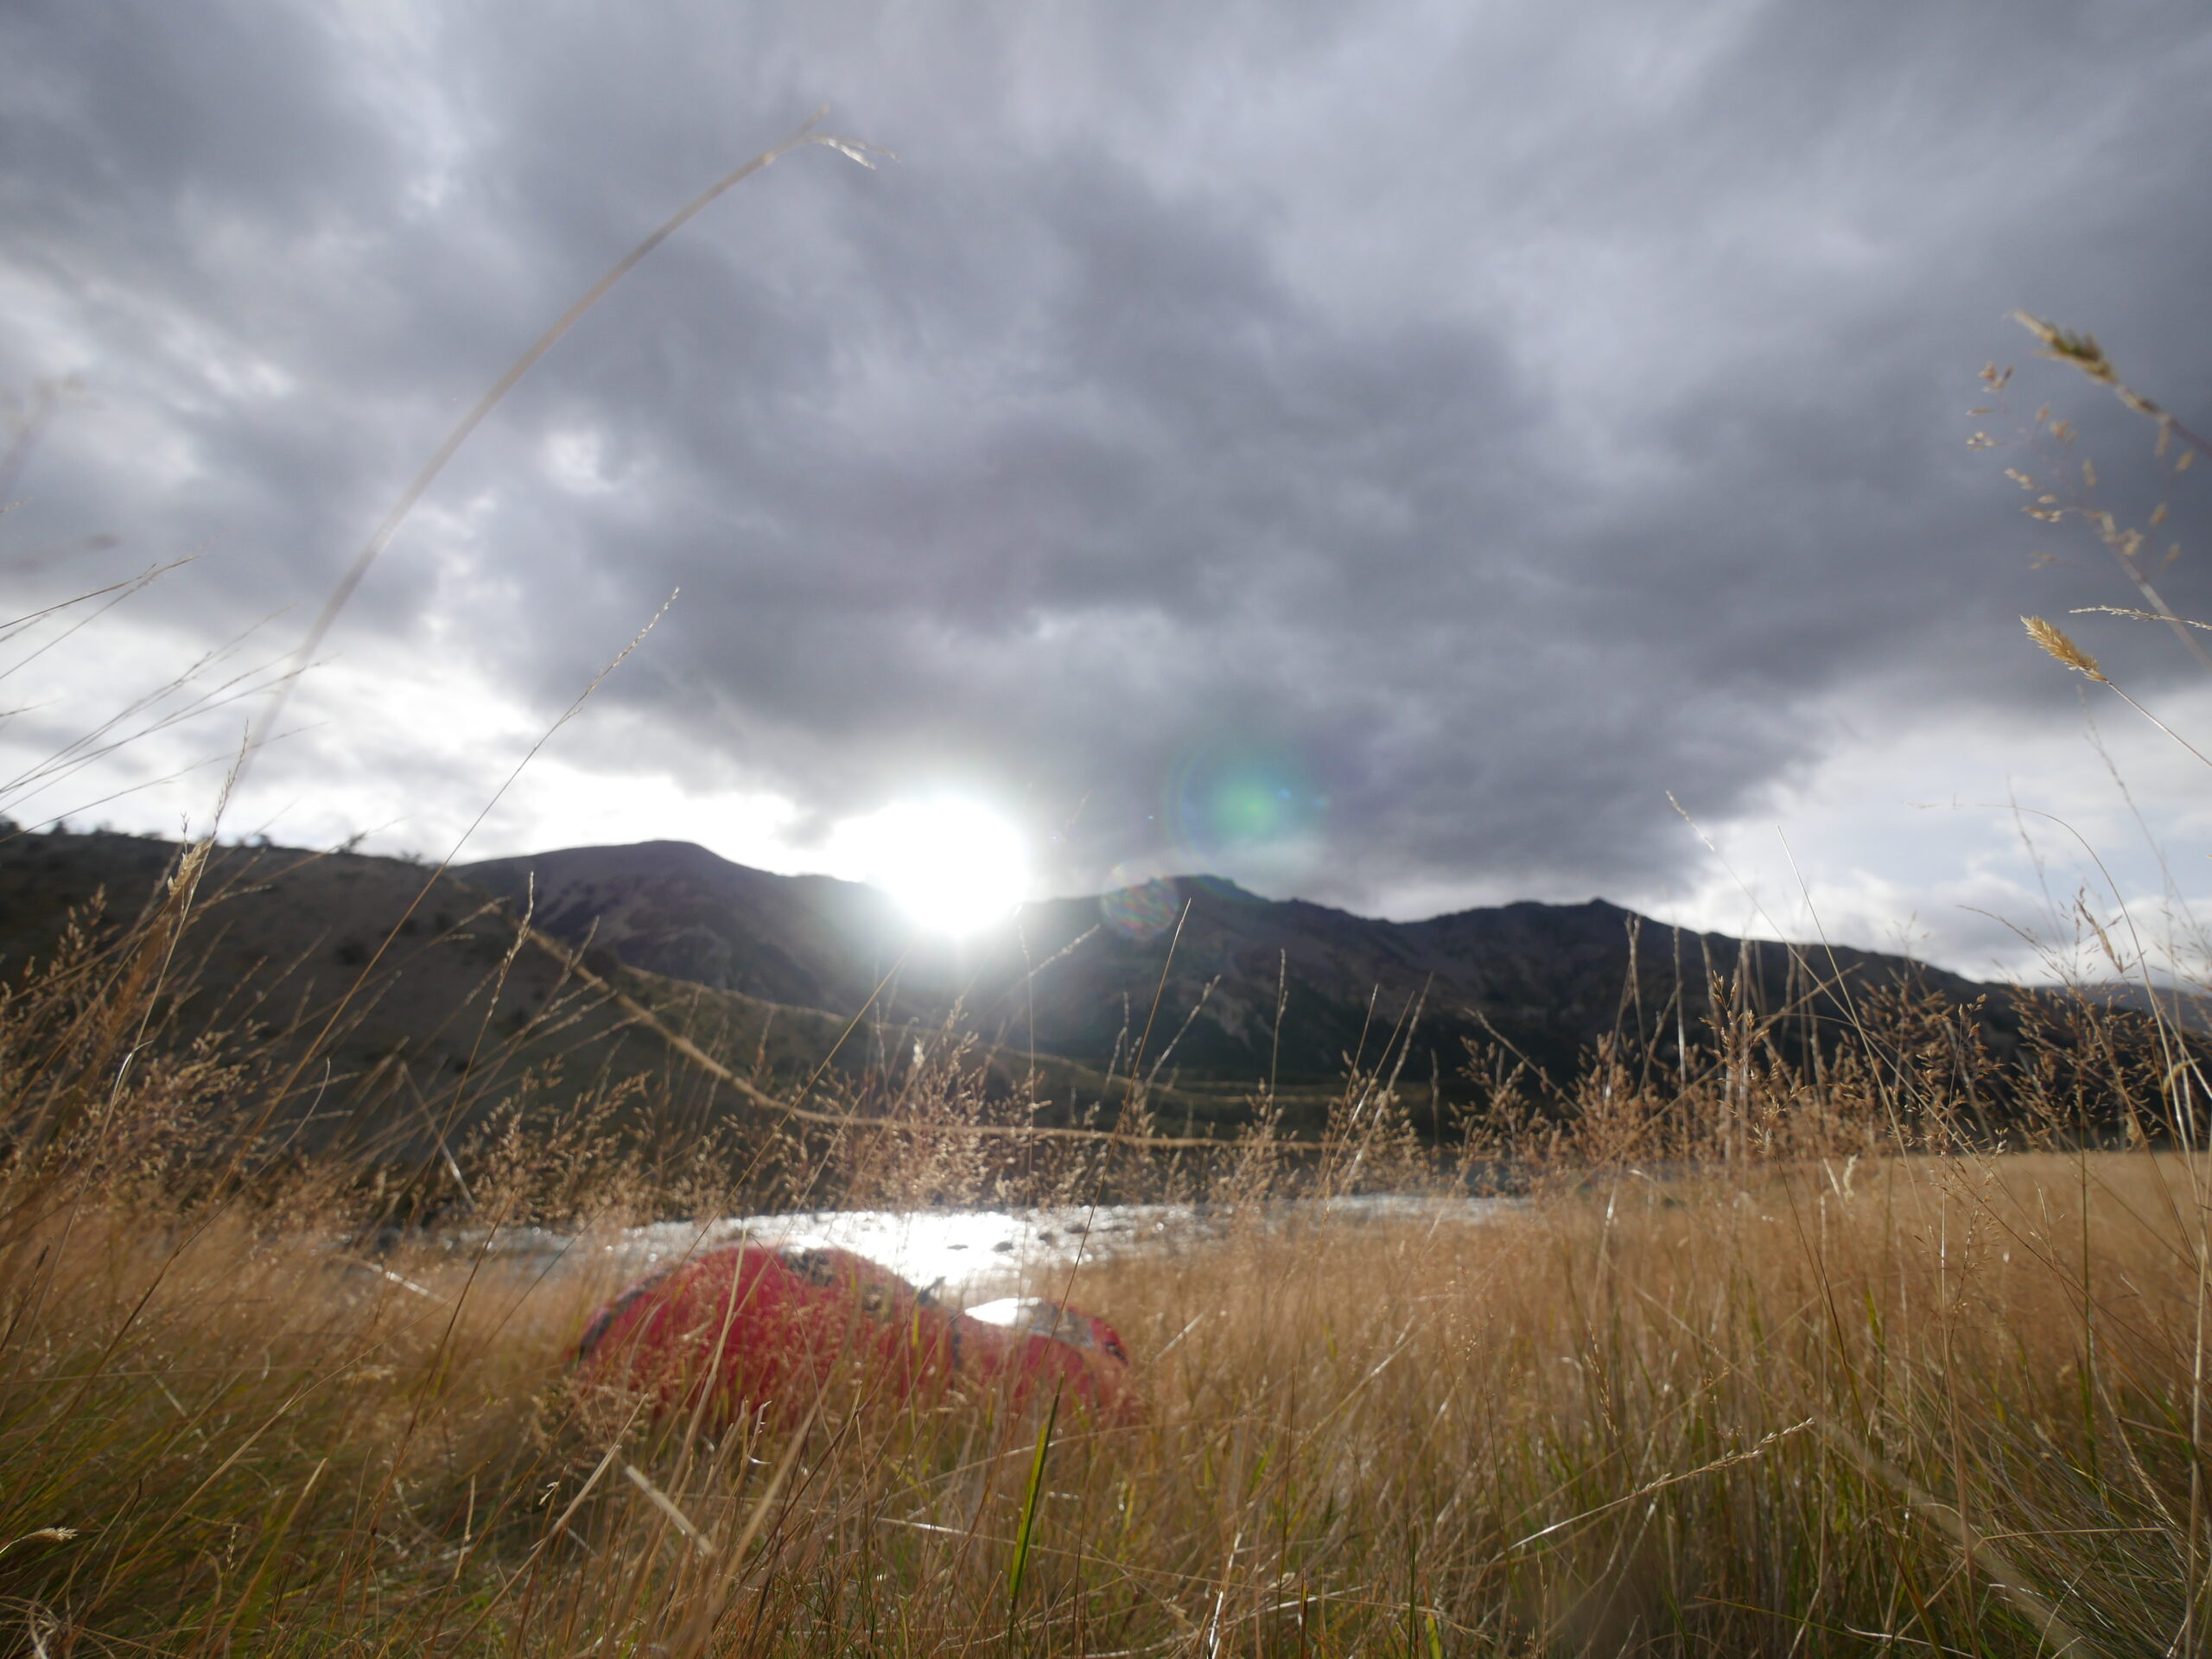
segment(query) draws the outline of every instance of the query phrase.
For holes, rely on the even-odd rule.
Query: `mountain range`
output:
[[[1290,1128],[1313,1127],[1351,1070],[1390,1070],[1433,1111],[1459,1093],[1470,1045],[1490,1046],[1563,1078],[1616,1031],[1664,1049],[1700,1034],[1714,1013],[1713,987],[1732,981],[1763,1007],[1796,1009],[1799,1028],[1843,1014],[1845,995],[1908,982],[1962,1005],[1986,997],[1984,1022],[2001,1044],[2008,1020],[2003,994],[1899,956],[1783,946],[1675,930],[1611,904],[1511,904],[1404,923],[1370,918],[1299,900],[1268,900],[1214,876],[1185,875],[1101,895],[1038,900],[1002,925],[955,943],[920,934],[880,891],[825,876],[770,874],[681,842],[650,842],[490,860],[440,873],[405,859],[252,846],[215,850],[165,1018],[176,1042],[212,1028],[264,1039],[280,1068],[298,1055],[297,1112],[325,1135],[372,1126],[396,1145],[418,1146],[464,1128],[521,1092],[543,1103],[573,1097],[629,1072],[671,1074],[669,1032],[678,1032],[773,1089],[833,1065],[854,1076],[893,1074],[920,1042],[964,1036],[987,1055],[999,1088],[1025,1077],[1071,1112],[1115,1095],[1108,1077],[1144,1073],[1165,1128],[1235,1123],[1271,1082]],[[155,838],[58,832],[0,836],[0,979],[54,955],[73,917],[98,946],[155,893],[181,849]],[[699,1075],[690,1111],[742,1110],[742,1095]]]
[[[1598,899],[1579,906],[1521,902],[1404,923],[1371,918],[1300,900],[1267,900],[1220,878],[1188,874],[1097,896],[1036,900],[1005,924],[954,944],[918,934],[883,893],[822,875],[779,876],[734,863],[690,842],[650,842],[484,861],[455,874],[531,910],[539,926],[571,944],[667,977],[849,1016],[867,1007],[893,1021],[957,1025],[1007,1049],[1048,1053],[1101,1069],[1135,1063],[1193,1089],[1336,1088],[1351,1066],[1397,1065],[1408,1080],[1449,1089],[1473,1042],[1500,1044],[1558,1077],[1570,1074],[1600,1038],[1617,1030],[1662,1044],[1703,1027],[1715,978],[1741,981],[1766,1008],[1796,1003],[1814,1017],[1843,1013],[1838,988],[1909,982],[1964,1004],[1989,988],[1911,959],[1843,948],[1805,950],[1673,929]]]

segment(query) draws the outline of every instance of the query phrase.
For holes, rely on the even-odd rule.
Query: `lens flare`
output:
[[[1242,864],[1303,841],[1316,830],[1328,802],[1296,758],[1268,747],[1222,744],[1202,748],[1186,756],[1172,774],[1165,802],[1165,823],[1177,852],[1196,868]]]
[[[1020,834],[1007,821],[972,801],[943,799],[898,804],[840,825],[831,838],[833,856],[888,893],[917,923],[932,931],[958,937],[990,926],[1011,915],[1026,896],[1029,876],[1027,849]]]
[[[1098,899],[1103,919],[1119,933],[1139,941],[1152,939],[1166,931],[1174,923],[1181,903],[1177,884],[1171,879],[1142,872],[1127,863],[1116,866],[1109,874],[1109,889]]]

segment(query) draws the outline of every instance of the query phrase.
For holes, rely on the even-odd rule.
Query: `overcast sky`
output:
[[[2142,389],[2200,425],[2212,419],[2212,16],[2200,4],[1609,0],[1458,4],[625,6],[17,0],[0,11],[0,384],[35,429],[12,455],[0,555],[12,615],[187,554],[195,560],[62,640],[51,623],[13,637],[0,757],[16,773],[220,645],[219,676],[282,658],[405,480],[520,349],[639,238],[704,184],[828,103],[830,128],[899,153],[874,172],[813,148],[745,182],[659,249],[542,361],[470,442],[361,587],[224,822],[232,832],[444,853],[563,709],[680,588],[666,617],[496,804],[469,855],[672,835],[779,869],[836,867],[839,823],[903,801],[982,801],[1033,838],[1040,892],[1189,868],[1372,913],[1410,916],[1511,898],[1608,898],[1688,921],[1910,945],[1969,972],[2013,965],[2088,878],[2076,830],[2113,873],[2099,904],[2205,893],[2205,766],[2024,644],[2019,614],[2139,602],[2091,534],[2027,519],[2006,467],[2066,487],[2138,523],[2164,496],[2145,427],[2005,320],[2018,306],[2094,330]],[[253,704],[162,730],[13,799],[16,817],[168,829],[213,810],[223,753]],[[2177,730],[2212,736],[2204,672],[2159,631],[2111,617],[2068,624]],[[2172,487],[2165,598],[2212,615],[2210,463]],[[2044,402],[2081,429],[2070,450],[2029,435]],[[2022,367],[1990,414],[1977,375],[1991,359]]]

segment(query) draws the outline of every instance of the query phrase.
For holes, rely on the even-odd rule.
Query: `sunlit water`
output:
[[[651,1224],[607,1235],[572,1235],[530,1227],[454,1238],[453,1244],[521,1265],[540,1265],[549,1271],[595,1269],[626,1278],[741,1239],[771,1246],[836,1247],[871,1259],[954,1306],[965,1306],[1022,1288],[1049,1294],[1054,1278],[1065,1280],[1084,1264],[1146,1254],[1170,1255],[1220,1236],[1232,1217],[1218,1207],[1183,1205],[1112,1205],[1007,1211],[831,1211]],[[1442,1228],[1487,1223],[1514,1206],[1509,1199],[1378,1195],[1272,1204],[1260,1212],[1269,1225],[1320,1212],[1351,1224],[1397,1224]]]

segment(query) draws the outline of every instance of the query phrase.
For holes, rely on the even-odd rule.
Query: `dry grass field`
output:
[[[2196,1060],[2179,1034],[2084,1006],[2074,1036],[2030,1046],[2000,1134],[1987,1133],[1995,1060],[1959,1065],[1939,1010],[1875,1009],[1809,1072],[1780,1066],[1748,1013],[1679,1071],[1620,1054],[1548,1106],[1504,1071],[1464,1147],[1416,1143],[1382,1078],[1352,1078],[1326,1143],[1289,1147],[1258,1129],[1217,1152],[1164,1154],[1124,1141],[1025,1143],[1014,1117],[963,1098],[959,1063],[923,1071],[888,1114],[732,1138],[719,1153],[732,1209],[772,1185],[797,1200],[1007,1204],[1109,1191],[1209,1201],[1209,1231],[1035,1287],[1104,1313],[1128,1338],[1143,1408],[1132,1425],[973,1395],[906,1404],[853,1387],[726,1423],[573,1382],[565,1360],[591,1309],[620,1285],[595,1237],[646,1215],[725,1213],[696,1158],[675,1186],[582,1118],[456,1149],[474,1207],[444,1229],[377,1230],[389,1185],[360,1166],[270,1155],[251,1090],[274,1084],[219,1050],[158,1050],[160,976],[188,897],[190,875],[124,938],[40,970],[0,1002],[9,1141],[0,1174],[0,1649],[23,1653],[2160,1653],[2202,1648],[2209,1547],[2202,1471],[2207,1167],[2190,1152]],[[1350,1191],[1459,1192],[1484,1173],[1518,1195],[1487,1217],[1362,1218],[1309,1200]],[[485,1249],[501,1228],[551,1219],[581,1241],[553,1263]]]

